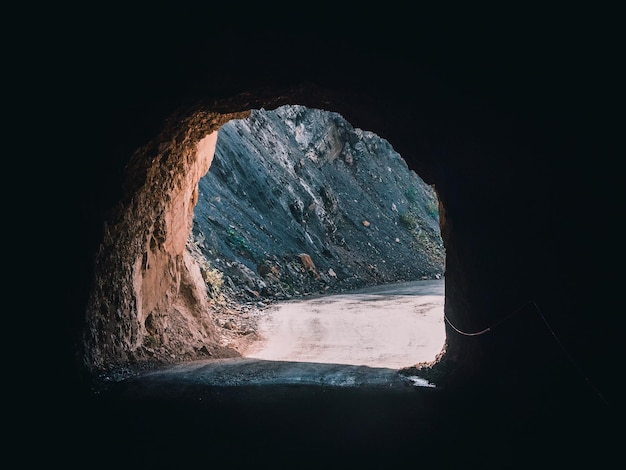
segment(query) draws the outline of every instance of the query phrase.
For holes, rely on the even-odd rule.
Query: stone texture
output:
[[[235,285],[247,284],[266,298],[283,299],[297,293],[334,292],[383,283],[442,277],[444,269],[444,249],[438,226],[437,197],[435,191],[414,172],[388,142],[371,132],[353,128],[340,114],[293,105],[270,110],[253,110],[249,118],[231,121],[220,128],[213,167],[199,182],[200,196],[194,212],[193,239],[212,266],[233,280]],[[302,272],[294,261],[308,257],[316,269]],[[240,290],[231,294],[245,299],[246,293]],[[242,264],[248,267],[245,274],[236,271]],[[273,270],[273,277],[266,276],[264,270]],[[324,275],[332,269],[336,276]]]
[[[104,239],[97,254],[95,284],[89,299],[84,344],[84,358],[89,369],[102,370],[143,361],[173,362],[206,354],[231,355],[236,353],[221,349],[216,337],[214,320],[210,315],[205,284],[199,269],[186,248],[193,218],[193,210],[197,201],[197,182],[207,172],[213,158],[219,125],[233,117],[199,113],[160,136],[159,142],[139,149],[135,156],[136,164],[129,173],[129,181],[134,178],[142,184],[134,186],[134,193],[117,208],[112,219],[107,222]]]

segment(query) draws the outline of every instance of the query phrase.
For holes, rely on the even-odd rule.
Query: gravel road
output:
[[[277,304],[260,319],[259,332],[264,339],[256,344],[246,353],[247,357],[273,361],[291,361],[336,364],[346,364],[395,369],[433,360],[442,349],[445,339],[443,318],[444,298],[444,280],[426,280],[379,286],[345,294],[332,295]]]

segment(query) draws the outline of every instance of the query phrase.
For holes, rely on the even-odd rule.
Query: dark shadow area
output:
[[[615,440],[610,433],[608,411],[586,394],[586,390],[574,381],[568,381],[572,387],[567,395],[556,395],[553,389],[537,386],[532,377],[514,392],[477,386],[451,391],[444,388],[415,387],[406,382],[396,382],[391,386],[364,382],[357,386],[334,386],[321,382],[317,384],[278,383],[223,385],[212,383],[211,374],[223,374],[225,363],[216,367],[199,363],[192,369],[171,369],[165,373],[149,373],[114,385],[90,397],[84,412],[67,432],[73,437],[53,450],[80,459],[91,468],[170,468],[190,465],[238,468],[257,466],[269,468],[344,468],[351,465],[363,468],[430,465],[434,468],[524,468],[572,465],[606,469],[613,460]],[[348,370],[347,366],[307,364],[314,371]],[[275,371],[295,366],[289,363],[264,365]],[[373,373],[375,378],[381,371],[361,369],[362,374]],[[253,365],[243,361],[242,372]],[[553,378],[562,383],[564,377]]]

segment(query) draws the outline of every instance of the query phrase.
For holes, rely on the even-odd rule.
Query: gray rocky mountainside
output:
[[[387,141],[372,133],[353,127],[340,114],[298,106],[284,106],[272,111],[254,109],[247,119],[229,121],[219,129],[214,159],[209,171],[199,182],[199,197],[194,212],[193,228],[187,247],[199,262],[210,296],[226,294],[242,301],[280,300],[307,294],[339,292],[377,284],[442,277],[444,272],[445,253],[440,232],[437,194],[405,162]]]

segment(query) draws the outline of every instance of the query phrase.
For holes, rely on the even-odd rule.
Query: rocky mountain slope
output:
[[[370,285],[409,280],[436,278],[443,276],[445,253],[439,229],[438,199],[434,189],[413,172],[387,141],[370,132],[354,128],[338,114],[299,106],[284,106],[272,111],[254,110],[248,118],[229,121],[220,128],[214,158],[209,171],[199,182],[199,198],[194,210],[193,227],[187,248],[199,263],[211,297],[225,296],[246,302],[283,299],[313,293],[342,291]]]

